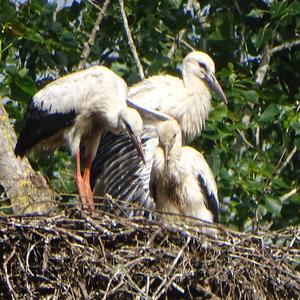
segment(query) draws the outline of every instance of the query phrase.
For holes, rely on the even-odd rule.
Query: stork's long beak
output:
[[[128,106],[129,106],[150,117],[155,118],[159,120],[166,121],[166,120],[170,120],[174,119],[170,116],[161,112],[142,106],[131,99],[127,98],[127,102]]]
[[[208,84],[218,95],[225,104],[227,104],[227,99],[221,87],[214,74],[208,73],[206,73],[205,79]]]
[[[168,166],[169,160],[169,154],[171,149],[171,145],[167,144],[164,146],[164,156],[165,166],[165,170]]]
[[[144,152],[143,147],[142,141],[140,137],[141,136],[138,136],[132,133],[128,132],[128,134],[130,138],[138,152],[138,153],[140,156],[144,164],[146,165],[146,161]]]

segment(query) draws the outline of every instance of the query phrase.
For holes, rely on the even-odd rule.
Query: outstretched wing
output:
[[[125,201],[123,208],[126,212],[128,216],[137,215],[143,215],[147,217],[151,217],[151,213],[147,209],[154,209],[154,203],[149,193],[149,184],[154,152],[157,146],[158,141],[154,129],[149,128],[144,131],[142,139],[146,162],[145,166],[139,156],[131,141],[126,134],[114,135],[108,132],[102,139],[96,157],[93,162],[91,174],[91,185],[94,190],[95,195],[103,196],[108,194],[117,199]],[[142,208],[147,210],[142,210]]]

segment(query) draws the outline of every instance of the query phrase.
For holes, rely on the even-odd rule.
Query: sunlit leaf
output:
[[[270,104],[265,110],[262,115],[259,121],[263,123],[269,122],[275,119],[275,117],[279,115],[280,114],[280,110],[278,106],[275,104]]]
[[[277,216],[280,216],[282,205],[279,199],[274,198],[269,196],[265,196],[264,200],[266,205],[266,209],[269,210],[267,211]]]

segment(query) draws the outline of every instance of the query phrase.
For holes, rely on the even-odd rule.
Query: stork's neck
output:
[[[180,172],[181,164],[180,164],[182,152],[182,147],[180,146],[174,145],[174,146],[170,152],[169,155],[169,159],[167,169],[168,177],[173,181],[179,183],[182,179],[180,175]],[[166,162],[163,163],[166,164]]]
[[[181,126],[184,137],[185,143],[188,143],[192,141],[198,136],[200,135],[203,128],[208,115],[211,109],[211,93],[209,88],[207,84],[202,80],[191,73],[188,72],[183,69],[183,82],[185,87],[187,91],[188,96],[183,102],[180,108],[180,116],[178,120]]]

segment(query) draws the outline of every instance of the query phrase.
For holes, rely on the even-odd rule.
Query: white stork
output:
[[[106,130],[116,133],[123,131],[128,135],[137,150],[140,157],[145,161],[143,150],[140,137],[143,131],[143,120],[136,110],[127,106],[127,86],[124,80],[107,68],[102,66],[95,66],[85,70],[73,73],[56,80],[47,85],[35,95],[28,108],[23,127],[15,147],[15,155],[22,157],[32,148],[42,150],[51,150],[65,144],[76,158],[75,182],[79,192],[84,209],[94,210],[93,194],[90,185],[90,175],[91,163],[96,153],[100,138]],[[80,166],[81,162],[80,153],[80,145],[85,146],[86,156],[86,165],[82,177]],[[150,116],[154,112],[150,111]]]
[[[186,56],[182,64],[182,79],[180,78],[168,75],[157,75],[144,80],[129,89],[128,97],[140,105],[149,108],[154,109],[171,116],[177,120],[180,125],[183,136],[183,143],[186,144],[194,140],[201,132],[211,108],[211,90],[214,90],[223,101],[227,104],[227,100],[215,76],[215,65],[210,56],[203,52],[197,51],[193,51]],[[144,148],[146,161],[146,165],[142,165],[133,150],[126,136],[122,135],[116,137],[110,134],[106,134],[101,141],[98,151],[92,166],[91,181],[92,186],[98,185],[95,188],[95,194],[99,195],[110,194],[112,197],[121,199],[132,203],[138,203],[145,208],[153,208],[153,201],[149,193],[149,184],[151,168],[153,161],[153,156],[158,143],[156,124],[153,120],[144,119],[144,131],[142,137]]]
[[[219,218],[219,203],[217,193],[217,186],[213,175],[208,165],[203,156],[199,152],[192,148],[187,146],[182,147],[182,138],[181,129],[176,120],[162,122],[157,126],[157,130],[159,139],[159,143],[155,152],[150,181],[150,192],[155,202],[157,209],[168,214],[162,214],[162,220],[169,223],[174,223],[178,221],[182,221],[186,223],[195,223],[195,218],[209,222],[218,222]]]

